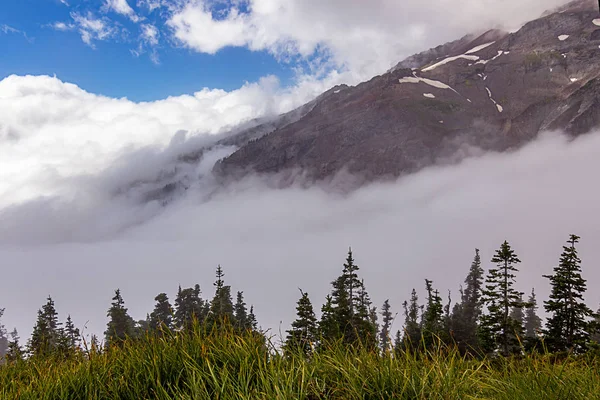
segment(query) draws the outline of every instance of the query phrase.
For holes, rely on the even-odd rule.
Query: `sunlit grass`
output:
[[[570,357],[557,361],[546,355],[533,355],[512,359],[476,360],[461,357],[456,351],[443,347],[425,354],[404,353],[381,355],[371,351],[348,348],[333,344],[307,358],[299,354],[280,355],[272,350],[261,336],[253,334],[239,336],[229,332],[207,335],[200,329],[188,335],[169,335],[165,338],[149,337],[103,353],[80,354],[68,359],[29,360],[0,367],[0,396],[4,399],[288,399],[578,399],[600,399],[600,379],[597,360],[593,356]]]

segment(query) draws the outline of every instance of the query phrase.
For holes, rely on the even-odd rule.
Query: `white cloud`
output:
[[[254,50],[267,50],[278,56],[299,55],[306,58],[320,49],[326,49],[335,65],[348,67],[359,80],[366,79],[387,69],[405,57],[428,48],[459,38],[465,34],[497,26],[513,28],[540,15],[544,11],[560,4],[565,4],[565,0],[539,0],[524,2],[520,0],[511,0],[500,2],[493,0],[470,0],[460,3],[448,0],[440,0],[436,2],[383,0],[364,1],[360,0],[252,0],[242,2],[250,12],[242,13],[243,8],[231,6],[225,15],[216,15],[211,9],[212,2],[201,0],[189,0],[173,14],[167,23],[174,30],[174,36],[184,45],[197,51],[212,54],[226,46],[242,46]]]
[[[61,31],[69,31],[74,29],[75,27],[75,25],[71,24],[67,24],[63,22],[56,22],[54,23],[49,26],[56,30]]]
[[[33,38],[28,37],[27,33],[26,32],[5,24],[0,24],[0,33],[9,34],[15,34],[22,35],[28,42],[33,43]]]
[[[475,247],[480,247],[485,268],[495,249],[507,238],[522,260],[516,286],[527,293],[533,285],[541,302],[548,294],[548,282],[540,276],[551,271],[570,232],[581,235],[580,253],[590,289],[600,282],[600,273],[593,267],[600,259],[600,230],[595,218],[600,195],[596,182],[600,133],[594,133],[570,142],[558,135],[548,135],[515,153],[483,155],[453,167],[431,168],[392,183],[370,185],[344,197],[318,188],[277,190],[267,187],[255,177],[215,193],[211,181],[202,181],[182,200],[169,206],[154,218],[137,227],[122,231],[133,220],[157,214],[151,205],[139,206],[110,197],[110,186],[79,184],[79,196],[52,200],[42,199],[4,210],[0,218],[0,259],[8,266],[0,283],[0,292],[6,296],[6,324],[21,329],[22,338],[31,332],[37,310],[52,293],[63,318],[69,312],[80,325],[89,319],[88,330],[102,333],[112,290],[120,286],[131,313],[141,319],[151,310],[154,295],[165,290],[173,297],[178,285],[201,284],[205,296],[211,296],[214,269],[219,262],[225,268],[226,280],[236,290],[244,290],[248,302],[255,304],[260,322],[277,333],[280,320],[284,331],[293,316],[298,286],[309,292],[317,310],[330,288],[329,283],[340,273],[347,246],[352,245],[368,289],[378,307],[388,297],[397,313],[414,286],[423,294],[424,278],[431,278],[442,292],[452,288],[454,300],[472,259]],[[157,157],[128,158],[130,168],[155,168]],[[591,289],[585,299],[595,310],[600,294]],[[38,245],[32,243],[41,238],[70,240],[65,243]],[[97,178],[108,179],[104,173]]]
[[[104,19],[97,18],[91,13],[87,13],[85,16],[76,12],[72,12],[71,16],[79,32],[84,43],[85,43],[94,49],[94,41],[99,41],[106,40],[115,36],[118,31],[113,27],[112,27],[109,20],[104,18]]]
[[[105,0],[105,7],[107,10],[111,10],[119,14],[126,16],[130,18],[132,22],[136,23],[140,21],[141,19],[135,12],[128,3],[127,0]]]
[[[141,39],[149,45],[154,46],[158,45],[159,37],[159,32],[157,28],[153,25],[149,24],[144,24],[140,27],[142,28]]]
[[[147,145],[166,146],[177,131],[186,130],[194,134],[214,134],[243,122],[265,116],[278,114],[299,106],[337,82],[339,76],[335,73],[323,81],[305,77],[291,88],[281,88],[277,79],[271,76],[229,92],[223,90],[206,88],[191,95],[185,95],[152,102],[135,103],[125,99],[115,99],[91,94],[74,85],[46,76],[11,76],[0,81],[0,114],[4,116],[0,122],[0,207],[38,196],[50,196],[60,192],[66,179],[81,174],[95,174],[110,165],[121,154]]]

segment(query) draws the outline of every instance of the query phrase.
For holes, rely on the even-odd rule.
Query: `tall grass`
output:
[[[299,354],[281,354],[271,351],[263,338],[257,334],[237,335],[230,332],[209,335],[196,328],[192,333],[157,337],[150,336],[101,353],[78,354],[68,359],[35,359],[14,363],[0,367],[0,398],[5,399],[288,399],[556,399],[600,399],[600,379],[597,360],[591,356],[579,358],[569,357],[558,361],[542,355],[533,355],[516,359],[474,360],[461,357],[456,351],[442,347],[427,353],[407,353],[381,355],[371,351],[343,347],[339,344],[333,344],[307,358]]]

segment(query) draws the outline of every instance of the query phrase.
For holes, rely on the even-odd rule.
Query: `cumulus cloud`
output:
[[[58,199],[52,204],[30,202],[3,211],[0,227],[0,258],[6,267],[0,288],[7,302],[6,323],[28,334],[34,322],[36,310],[51,293],[63,317],[69,312],[80,325],[89,320],[88,331],[102,333],[113,288],[121,288],[131,313],[141,319],[152,309],[152,298],[164,290],[174,297],[178,285],[201,284],[205,297],[211,297],[214,268],[219,262],[225,269],[227,283],[235,290],[244,290],[248,302],[254,304],[261,324],[276,334],[281,320],[284,330],[293,318],[298,286],[309,292],[317,310],[330,288],[329,283],[340,272],[347,247],[351,244],[367,286],[377,306],[389,297],[396,312],[414,287],[423,295],[424,278],[431,278],[440,290],[452,289],[455,297],[477,247],[481,249],[485,267],[501,241],[508,239],[522,259],[517,287],[526,293],[534,285],[540,300],[548,295],[548,283],[540,277],[556,264],[564,241],[571,232],[581,235],[580,256],[591,287],[600,280],[600,273],[592,267],[600,258],[600,229],[594,220],[600,196],[596,183],[597,155],[600,150],[600,132],[571,141],[557,134],[547,135],[517,152],[478,156],[451,167],[433,167],[391,183],[370,185],[348,195],[335,194],[319,187],[272,190],[256,177],[218,191],[208,178],[204,178],[180,200],[165,208],[153,209],[153,204],[134,204],[100,193],[111,186],[81,198]],[[131,164],[154,168],[165,160],[147,156],[130,158]],[[87,197],[101,199],[102,206],[87,214],[78,213]],[[35,239],[70,233],[62,243],[35,245]],[[591,290],[585,300],[595,309],[600,295]],[[154,217],[131,228],[132,217],[147,218]],[[217,154],[198,169],[208,171]],[[102,236],[90,236],[89,232],[103,232]],[[18,245],[10,239],[19,236]]]
[[[94,41],[102,41],[116,36],[117,32],[117,28],[113,27],[109,20],[105,18],[97,18],[90,12],[84,15],[76,12],[72,12],[71,16],[81,36],[82,41],[94,49]]]
[[[75,29],[75,25],[62,22],[56,22],[52,24],[50,24],[50,27],[56,30],[61,31],[69,31]]]
[[[105,0],[105,7],[106,9],[128,17],[130,18],[132,22],[136,23],[140,21],[141,19],[135,12],[132,7],[128,4],[127,0]]]
[[[10,76],[0,82],[0,114],[4,116],[0,122],[0,207],[38,196],[52,196],[61,191],[67,178],[79,175],[95,174],[107,167],[121,155],[146,146],[166,147],[177,130],[189,131],[191,135],[216,134],[253,119],[279,114],[300,106],[337,82],[339,78],[334,72],[328,79],[320,80],[308,77],[299,80],[294,86],[283,88],[276,77],[270,76],[228,92],[223,90],[206,88],[191,95],[178,96],[152,102],[135,103],[124,98],[114,99],[89,93],[76,86],[48,76]]]
[[[334,0],[325,2],[318,0],[251,0],[233,3],[223,14],[223,9],[215,10],[214,3],[204,0],[188,0],[171,16],[167,23],[173,30],[175,36],[183,45],[200,52],[212,54],[227,46],[240,46],[255,50],[266,50],[278,56],[299,56],[305,58],[324,51],[332,57],[325,59],[338,67],[347,68],[355,73],[357,79],[365,79],[382,72],[409,55],[460,37],[466,34],[496,27],[515,29],[525,22],[537,17],[544,11],[565,3],[565,0],[541,0],[529,1],[511,0],[499,2],[494,0],[472,0],[460,2],[445,0],[430,2],[415,0],[398,1],[382,0],[365,1],[359,0]]]

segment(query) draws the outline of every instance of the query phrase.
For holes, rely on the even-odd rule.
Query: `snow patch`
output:
[[[423,96],[429,98],[435,98],[435,95],[431,93],[424,93]]]
[[[487,87],[486,86],[486,90],[488,94],[488,96],[492,102],[493,102],[496,107],[498,111],[498,112],[502,113],[503,111],[503,107],[499,104],[492,98],[492,94],[489,88]]]
[[[558,38],[560,41],[564,41],[569,38],[570,35],[559,35]]]
[[[591,22],[595,25],[598,26],[600,26],[600,18],[599,19],[595,19]]]
[[[484,49],[495,43],[495,41],[491,42],[477,46],[473,48],[465,53],[463,54],[472,54]]]
[[[453,91],[458,94],[458,92],[454,89],[446,84],[442,82],[425,78],[415,77],[407,77],[399,79],[399,83],[417,83],[422,82],[426,84],[437,88],[444,89],[449,89]]]
[[[338,90],[334,91],[334,94],[340,93],[341,91],[342,90]]]
[[[471,103],[473,102],[469,99],[466,100]]]
[[[440,124],[443,124],[444,122],[445,121],[442,120],[438,121]]]
[[[462,55],[455,56],[447,58],[426,68],[422,69],[423,72],[434,70],[436,68],[440,66],[459,59],[465,59],[474,61],[479,60],[479,56],[466,55],[462,54]]]
[[[578,78],[570,78],[571,83],[572,82],[574,82],[578,81]]]
[[[497,55],[492,58],[488,60],[480,60],[475,63],[476,64],[484,64],[484,65],[491,61],[493,61],[497,59],[499,57],[504,54],[509,54],[509,52],[499,51],[498,51]]]

